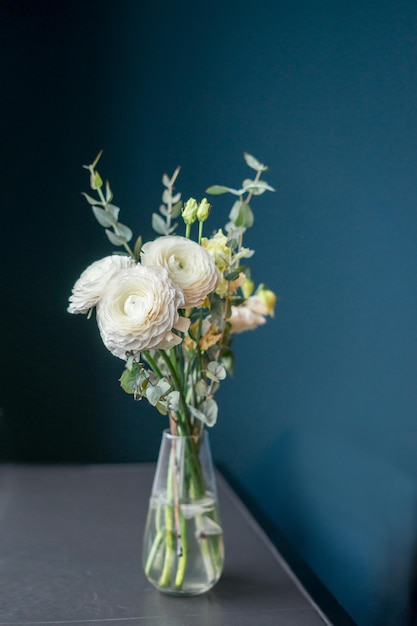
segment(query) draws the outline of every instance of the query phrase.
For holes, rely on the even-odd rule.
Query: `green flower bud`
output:
[[[204,222],[208,218],[210,211],[211,207],[210,203],[205,199],[207,198],[203,198],[198,207],[197,214],[197,218],[200,222]]]
[[[197,217],[198,206],[197,202],[194,198],[190,198],[185,204],[182,212],[182,216],[185,224],[192,224],[196,221]]]

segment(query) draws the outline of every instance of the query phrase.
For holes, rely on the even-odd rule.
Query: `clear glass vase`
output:
[[[150,499],[143,544],[143,567],[148,580],[161,592],[176,595],[195,595],[203,593],[212,588],[219,579],[223,569],[224,555],[223,533],[220,519],[217,492],[208,434],[204,432],[200,440],[196,440],[192,437],[175,436],[164,430]]]

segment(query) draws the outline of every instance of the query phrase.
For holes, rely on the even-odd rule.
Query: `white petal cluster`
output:
[[[265,317],[268,313],[268,307],[255,295],[248,298],[245,304],[237,307],[232,305],[231,310],[231,316],[228,321],[231,323],[231,332],[236,334],[257,328],[257,327],[266,323],[266,319]]]
[[[131,354],[138,355],[142,350],[157,349],[167,349],[182,342],[182,338],[171,332],[174,327],[184,330],[183,319],[179,317],[178,309],[184,306],[184,297],[182,291],[172,282],[164,268],[135,265],[119,272],[110,279],[97,305],[97,321],[103,342],[112,354],[124,360]]]
[[[215,290],[219,280],[219,274],[212,256],[201,246],[197,243],[184,237],[168,235],[160,237],[153,241],[145,243],[142,248],[141,263],[145,266],[160,266],[166,269],[172,281],[180,287],[184,294],[185,300],[184,308],[200,307],[209,293]]]
[[[92,263],[81,275],[73,287],[69,302],[68,312],[75,314],[81,313],[84,314],[96,306],[103,293],[109,279],[119,270],[135,266],[135,261],[130,257],[123,255],[111,255]]]

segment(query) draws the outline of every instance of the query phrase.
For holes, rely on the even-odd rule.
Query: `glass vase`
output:
[[[212,588],[219,579],[223,568],[224,558],[223,532],[220,519],[217,492],[208,434],[204,431],[202,437],[197,440],[190,436],[175,436],[164,430],[149,505],[143,543],[143,568],[148,579],[160,592],[176,595],[195,595],[203,593]]]

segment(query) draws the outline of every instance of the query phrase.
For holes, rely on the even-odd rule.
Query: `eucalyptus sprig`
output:
[[[137,240],[133,251],[128,244],[131,240],[133,236],[132,230],[127,226],[119,221],[119,216],[120,208],[112,203],[113,194],[108,181],[104,182],[96,167],[104,151],[100,151],[92,164],[82,166],[90,172],[90,188],[97,193],[98,199],[91,196],[84,192],[82,194],[91,206],[93,214],[101,226],[105,228],[105,232],[110,242],[116,246],[123,246],[129,255],[137,261],[139,258],[142,240],[139,236]],[[105,189],[105,193],[103,193],[103,185]]]

